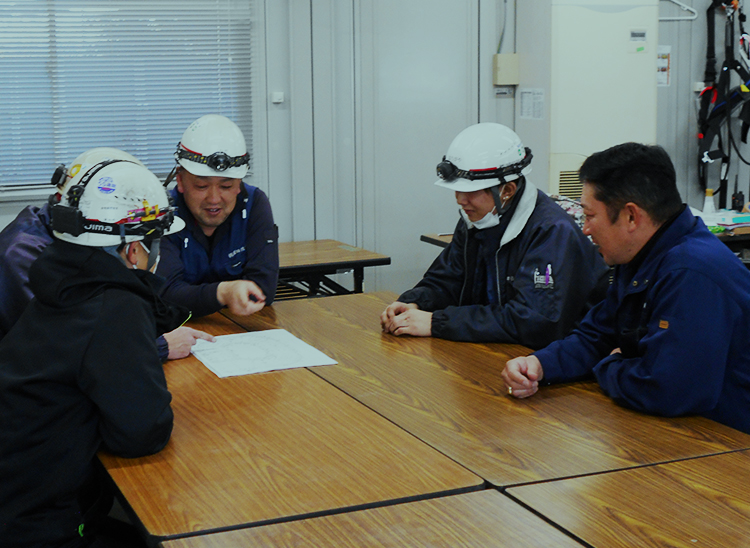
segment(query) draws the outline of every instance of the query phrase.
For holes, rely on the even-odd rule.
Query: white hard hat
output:
[[[59,239],[84,246],[103,247],[147,239],[157,239],[185,228],[184,221],[175,215],[166,191],[157,177],[141,164],[125,160],[105,160],[75,175],[75,184],[69,184],[60,202],[52,207],[52,227],[54,233]]]
[[[180,165],[195,176],[220,176],[241,179],[248,173],[249,157],[245,140],[241,130],[236,124],[224,116],[211,114],[203,116],[191,123],[185,131],[175,153],[175,158]]]
[[[480,123],[468,127],[456,136],[443,159],[437,166],[437,173],[440,178],[435,184],[455,191],[472,192],[512,181],[531,172],[530,164],[532,157],[531,150],[523,145],[519,136],[511,129],[503,125],[495,123]]]
[[[50,182],[57,187],[60,193],[64,193],[68,186],[72,184],[76,184],[82,174],[94,165],[107,160],[123,160],[135,163],[145,167],[142,162],[130,154],[122,150],[110,147],[97,147],[86,151],[82,153],[68,166],[61,164],[57,167]]]

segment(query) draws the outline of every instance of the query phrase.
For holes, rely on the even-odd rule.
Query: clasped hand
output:
[[[381,315],[381,327],[384,332],[396,335],[431,336],[431,325],[432,313],[420,310],[416,304],[412,303],[404,303],[397,301],[387,307]]]

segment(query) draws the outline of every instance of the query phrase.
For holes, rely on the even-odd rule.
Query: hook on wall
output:
[[[696,19],[698,15],[696,10],[689,6],[677,0],[666,0],[680,7],[684,11],[690,12],[692,15],[688,16],[678,17],[659,17],[659,21],[675,21],[692,20]]]

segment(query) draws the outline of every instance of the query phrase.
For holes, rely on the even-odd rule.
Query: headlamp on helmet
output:
[[[242,131],[234,122],[224,116],[212,114],[208,114],[201,117],[190,124],[183,134],[175,153],[175,158],[178,164],[192,174],[201,177],[219,176],[242,179],[247,175],[250,162],[250,155]]]
[[[530,165],[533,156],[530,148],[524,146],[525,156],[519,162],[508,166],[482,169],[462,170],[443,156],[443,160],[436,167],[437,174],[439,178],[448,183],[461,179],[475,180],[494,179],[499,179],[501,183],[505,182],[505,178],[512,175],[520,175],[525,168]]]
[[[223,152],[216,152],[207,156],[204,156],[198,153],[187,150],[179,143],[175,155],[175,159],[179,162],[180,159],[184,159],[201,164],[205,165],[217,172],[223,172],[230,168],[243,166],[249,164],[249,153],[232,157]]]

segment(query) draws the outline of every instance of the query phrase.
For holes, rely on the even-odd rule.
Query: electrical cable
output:
[[[503,10],[503,21],[498,44],[497,51],[498,54],[501,53],[501,48],[505,33],[507,17],[507,0],[505,0]]]

